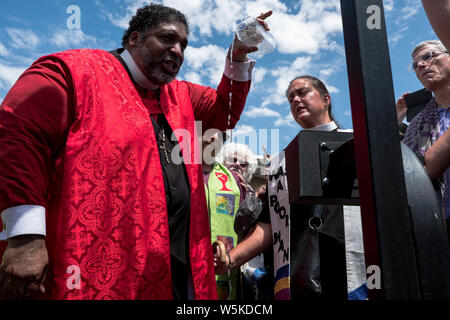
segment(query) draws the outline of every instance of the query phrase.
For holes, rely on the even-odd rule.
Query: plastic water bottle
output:
[[[263,255],[261,254],[260,254],[243,265],[241,268],[242,273],[249,279],[252,279],[254,283],[258,285],[261,279],[267,272],[264,265]]]
[[[236,35],[239,40],[248,46],[257,46],[259,50],[251,54],[252,55],[257,58],[259,58],[266,54],[271,52],[275,49],[276,45],[274,40],[272,36],[257,22],[256,18],[252,17],[248,17],[243,19],[236,24]]]

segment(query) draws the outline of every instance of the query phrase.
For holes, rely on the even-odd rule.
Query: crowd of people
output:
[[[286,177],[268,178],[284,168],[284,154],[272,155],[266,183],[255,189],[249,184],[257,166],[255,155],[244,145],[226,143],[228,130],[234,128],[244,108],[255,61],[246,57],[258,47],[248,47],[235,38],[226,58],[223,77],[216,89],[176,79],[188,44],[189,26],[184,14],[173,8],[151,4],[138,9],[122,39],[122,48],[109,52],[101,50],[71,50],[42,57],[26,70],[2,102],[0,112],[0,210],[4,227],[0,235],[7,245],[0,254],[0,299],[174,299],[178,300],[211,299],[296,299],[304,297],[347,299],[360,288],[348,289],[348,279],[361,273],[352,274],[346,266],[346,238],[361,239],[359,207],[350,215],[339,205],[286,205],[285,218],[274,208],[273,197],[286,182]],[[448,224],[450,220],[450,134],[447,129],[450,123],[450,56],[448,50],[450,43],[450,0],[422,2],[436,33],[442,40],[425,41],[417,45],[412,52],[412,69],[424,87],[434,94],[422,111],[408,125],[403,140],[422,161],[431,179],[440,181],[439,195]],[[310,75],[301,75],[291,80],[286,92],[293,119],[303,130],[326,131],[343,131],[332,112],[332,97],[322,80]],[[319,236],[321,243],[320,293],[305,287],[300,278],[303,261],[295,256],[300,251],[301,237],[311,226],[311,218],[320,218]],[[266,20],[273,13],[269,10],[257,17],[257,22],[269,31]],[[405,112],[404,95],[397,103],[398,119],[402,122]],[[289,240],[291,256],[287,260],[280,243]],[[201,147],[198,143],[195,121],[202,121]],[[364,252],[356,252],[354,257],[363,262]],[[202,153],[202,164],[195,161],[198,153]],[[179,136],[179,132],[189,132],[188,138]],[[79,270],[73,278],[69,270]]]

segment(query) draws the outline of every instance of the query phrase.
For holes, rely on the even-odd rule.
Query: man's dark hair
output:
[[[135,31],[140,32],[142,36],[150,29],[157,26],[161,23],[181,22],[186,26],[187,34],[189,34],[189,28],[187,19],[184,14],[177,10],[173,8],[153,3],[150,4],[138,9],[135,16],[133,16],[129,23],[129,27],[124,33],[122,40],[122,46],[125,48],[128,44],[130,35]]]
[[[313,76],[309,75],[303,75],[293,79],[289,84],[288,88],[286,91],[286,96],[287,96],[289,89],[293,82],[299,79],[305,79],[309,81],[312,85],[319,93],[323,98],[326,95],[330,95],[328,90],[323,82],[319,79]],[[332,106],[331,101],[328,107],[328,112],[330,119],[331,120],[336,122],[338,126],[339,128],[340,126],[335,119],[335,118],[332,112]]]

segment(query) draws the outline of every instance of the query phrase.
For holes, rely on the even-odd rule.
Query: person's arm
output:
[[[435,32],[444,45],[448,50],[450,47],[450,0],[422,0],[423,6],[430,22]]]
[[[0,299],[19,299],[44,290],[42,284],[49,259],[45,245],[46,226],[45,221],[45,211],[53,162],[64,143],[68,131],[71,106],[68,105],[68,95],[70,91],[67,79],[68,71],[56,61],[48,59],[32,66],[24,73],[9,92],[0,108],[0,179],[0,212],[5,229],[0,235],[8,244],[1,261],[0,270]]]
[[[216,129],[222,131],[234,128],[236,124],[239,120],[244,108],[246,100],[251,84],[251,70],[249,75],[244,82],[233,79],[225,72],[219,85],[217,90],[207,87],[187,82],[189,89],[194,112],[195,119],[202,122],[202,128],[203,132],[209,129]],[[244,64],[248,64],[241,69],[247,70],[243,73],[247,73],[254,67],[249,63]],[[230,106],[230,93],[232,93],[231,100],[231,109]],[[230,121],[228,125],[228,116],[230,116]]]
[[[256,51],[258,47],[248,47],[241,42],[235,37],[232,47],[233,51],[231,56],[231,46],[228,52],[226,62],[224,74],[216,90],[209,87],[202,86],[186,82],[189,88],[192,104],[194,109],[195,119],[202,121],[202,129],[205,131],[211,128],[217,129],[223,131],[234,128],[239,119],[244,108],[247,96],[250,89],[252,72],[255,61],[247,58],[247,54]],[[267,30],[269,30],[267,24],[264,20],[272,14],[272,10],[262,14],[258,18],[259,23]]]
[[[402,95],[402,97],[397,100],[396,105],[397,119],[399,123],[403,121],[406,117],[406,113],[407,109],[405,100],[405,96],[409,94],[410,93],[406,93]]]
[[[5,211],[9,211],[18,206],[29,205],[45,207],[47,204],[48,188],[53,167],[53,162],[63,147],[73,118],[73,96],[69,71],[56,60],[47,59],[35,64],[25,71],[8,93],[0,107],[0,171],[0,211],[5,219]],[[15,233],[8,233],[9,236],[20,235]],[[12,226],[5,223],[9,231]]]
[[[231,270],[236,269],[262,252],[269,248],[272,242],[272,232],[270,223],[266,223],[258,222],[255,227],[244,240],[229,252],[230,261],[232,262],[230,267],[228,259],[221,259],[226,263],[221,263],[220,252],[215,252],[214,258],[215,262],[216,274],[227,274],[229,265]]]
[[[450,164],[450,130],[448,130],[425,152],[425,169],[432,180],[438,179],[449,168]]]

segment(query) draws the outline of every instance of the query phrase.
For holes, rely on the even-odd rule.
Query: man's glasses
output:
[[[248,167],[249,163],[247,161],[239,159],[235,157],[227,157],[225,163],[228,164],[235,164],[237,162],[243,168],[244,168]]]
[[[433,58],[438,56],[441,54],[448,53],[446,52],[439,52],[429,51],[420,56],[415,60],[413,61],[411,65],[408,66],[409,71],[414,72],[417,70],[418,64],[421,61],[425,63],[426,63],[430,62]]]

